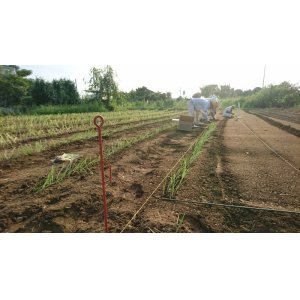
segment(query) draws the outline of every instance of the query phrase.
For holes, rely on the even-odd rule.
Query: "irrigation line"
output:
[[[299,173],[300,173],[300,170],[298,169],[294,166],[288,161],[283,157],[275,150],[272,148],[258,136],[255,133],[249,126],[245,124],[240,120],[238,119],[239,122],[245,127],[259,140],[269,149],[277,156],[287,164]]]
[[[201,134],[195,141],[186,151],[180,158],[176,163],[169,171],[163,179],[150,195],[145,201],[142,205],[135,213],[122,230],[121,233],[122,233],[135,218],[137,215],[143,208],[148,202],[163,183],[175,168],[181,161],[191,149],[196,143],[200,137],[204,134],[205,130],[201,133]]]
[[[231,208],[244,209],[257,210],[268,211],[284,213],[295,214],[300,214],[300,211],[279,210],[270,208],[262,208],[258,207],[246,206],[240,205],[226,204],[211,202],[206,202],[194,200],[190,200],[188,199],[184,200],[169,198],[162,198],[163,201],[172,202],[177,202],[190,204],[203,205],[209,205],[226,207]]]

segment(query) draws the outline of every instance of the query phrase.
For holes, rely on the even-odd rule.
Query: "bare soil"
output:
[[[300,124],[299,117],[298,115],[294,113],[290,114],[286,112],[282,112],[277,115],[275,113],[275,115],[269,112],[269,110],[252,110],[248,112],[252,114],[253,114],[264,120],[266,122],[270,124],[288,132],[298,137],[300,137]]]
[[[161,133],[151,140],[141,142],[112,158],[112,182],[107,184],[107,191],[109,222],[109,232],[293,232],[300,232],[300,214],[292,213],[219,206],[205,203],[226,204],[232,205],[300,212],[300,171],[300,141],[298,137],[276,127],[253,115],[242,113],[240,119],[224,119],[218,115],[216,132],[205,146],[201,156],[193,165],[183,185],[176,196],[176,200],[167,201],[163,196],[163,180],[171,169],[180,159],[190,146],[200,135],[203,128],[189,132],[184,132],[174,129]],[[0,164],[0,231],[5,232],[104,232],[103,223],[103,214],[99,173],[97,166],[85,173],[73,176],[41,192],[33,192],[36,181],[47,174],[51,165],[50,159],[59,154],[65,153],[79,153],[84,157],[97,155],[98,147],[96,138],[32,156],[28,159],[18,159]],[[142,129],[124,133],[128,136],[147,131],[151,127],[147,126]],[[104,142],[107,147],[115,138],[111,137]],[[137,211],[139,212],[134,219],[130,221]],[[271,147],[278,155],[271,151]]]

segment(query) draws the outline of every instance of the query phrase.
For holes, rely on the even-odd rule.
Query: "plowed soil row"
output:
[[[251,112],[248,112],[262,119],[268,123],[279,128],[288,132],[298,137],[300,137],[300,126],[297,124],[290,122],[283,121],[281,120],[275,119],[264,114],[261,114],[249,111]]]
[[[300,124],[300,110],[298,109],[290,109],[286,110],[274,109],[252,109],[251,112],[264,115],[268,117],[275,118],[275,119],[287,121],[287,122],[295,124]]]

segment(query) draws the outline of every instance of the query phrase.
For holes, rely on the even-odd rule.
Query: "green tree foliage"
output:
[[[144,86],[139,88],[138,88],[129,92],[129,98],[128,96],[129,101],[163,101],[171,99],[171,93],[169,92],[164,93],[151,91],[151,90]]]
[[[233,97],[234,95],[234,88],[230,88],[232,87],[229,85],[221,85],[218,96],[221,98]]]
[[[0,74],[0,106],[6,107],[10,107],[12,106],[21,104],[21,103],[25,96],[28,88],[28,82],[22,78],[18,76],[12,75],[4,75]]]
[[[203,86],[201,89],[201,93],[199,92],[193,95],[193,97],[200,97],[201,95],[205,97],[208,97],[212,95],[216,95],[217,96],[221,99],[225,99],[235,97],[250,96],[260,91],[262,89],[259,87],[254,88],[256,89],[243,91],[244,90],[238,89],[236,90],[229,85],[223,85],[219,86],[215,84],[210,84],[212,85]]]
[[[5,66],[16,70],[15,74],[5,74],[4,72],[0,72],[0,106],[5,107],[11,107],[16,105],[20,105],[26,96],[29,86],[29,81],[25,77],[31,74],[30,70],[20,69],[18,66],[12,65]]]
[[[52,104],[74,104],[79,102],[79,96],[75,84],[70,80],[65,79],[55,80],[48,82],[41,78],[33,79],[27,79],[26,77],[32,74],[32,70],[21,69],[15,65],[2,66],[2,70],[5,68],[9,70],[15,70],[15,72],[11,72],[7,74],[0,69],[0,106],[5,107],[11,107],[20,105],[25,106]]]
[[[31,104],[36,105],[41,105],[50,104],[53,98],[53,90],[50,83],[41,78],[37,78],[32,82],[31,91],[30,89],[31,99]]]
[[[32,71],[31,70],[23,69],[19,69],[19,66],[16,72],[18,76],[22,77],[26,77],[31,75],[32,73]]]
[[[94,67],[90,70],[90,75],[89,84],[87,92],[91,94],[92,99],[95,99],[104,103],[107,107],[111,108],[111,102],[113,98],[117,97],[118,93],[118,85],[115,79],[115,73],[111,66],[107,65],[104,69],[98,69]]]
[[[79,95],[77,91],[76,87],[73,81],[65,79],[53,80],[52,82],[48,82],[41,78],[36,78],[38,79],[33,80],[31,85],[30,92],[32,98],[31,103],[35,105],[55,104],[74,104],[79,102]]]
[[[243,90],[241,89],[238,89],[234,90],[234,96],[237,97],[241,97],[243,94]]]
[[[243,106],[247,107],[251,107],[264,108],[273,107],[282,108],[293,107],[300,104],[300,89],[298,85],[294,85],[288,82],[283,82],[278,85],[271,85],[258,91],[249,97]]]
[[[257,87],[252,90],[252,94],[254,94],[259,92],[263,89],[259,87]]]
[[[213,84],[209,85],[207,85],[200,88],[201,92],[201,95],[204,97],[208,97],[212,95],[214,95],[219,96],[220,92],[220,90],[218,86],[219,85]]]
[[[52,82],[53,96],[53,104],[74,104],[78,102],[79,100],[79,95],[77,91],[76,87],[73,81],[65,79],[61,79],[59,80],[53,80]]]
[[[222,102],[222,106],[230,105],[240,103],[241,107],[246,108],[287,108],[291,107],[300,106],[300,89],[299,85],[288,83],[290,82],[283,82],[278,85],[272,85],[262,88],[256,87],[255,89],[251,90],[244,91],[242,95],[234,98],[228,98]]]
[[[200,98],[201,97],[201,93],[199,92],[196,93],[192,95],[194,96],[191,97],[196,98]]]
[[[16,65],[0,65],[0,74],[1,72],[2,74],[1,69],[8,67],[9,69],[14,70],[14,75],[17,75],[21,77],[26,77],[32,74],[32,71],[30,70],[24,69],[20,69],[20,67]]]
[[[132,90],[130,93],[130,101],[146,101],[153,100],[154,96],[155,93],[144,86],[142,87],[135,89],[137,90]]]

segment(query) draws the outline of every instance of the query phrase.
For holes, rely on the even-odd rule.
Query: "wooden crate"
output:
[[[179,121],[178,130],[187,131],[192,131],[193,129],[194,121],[194,117],[187,116],[185,115],[181,115],[179,119]]]

